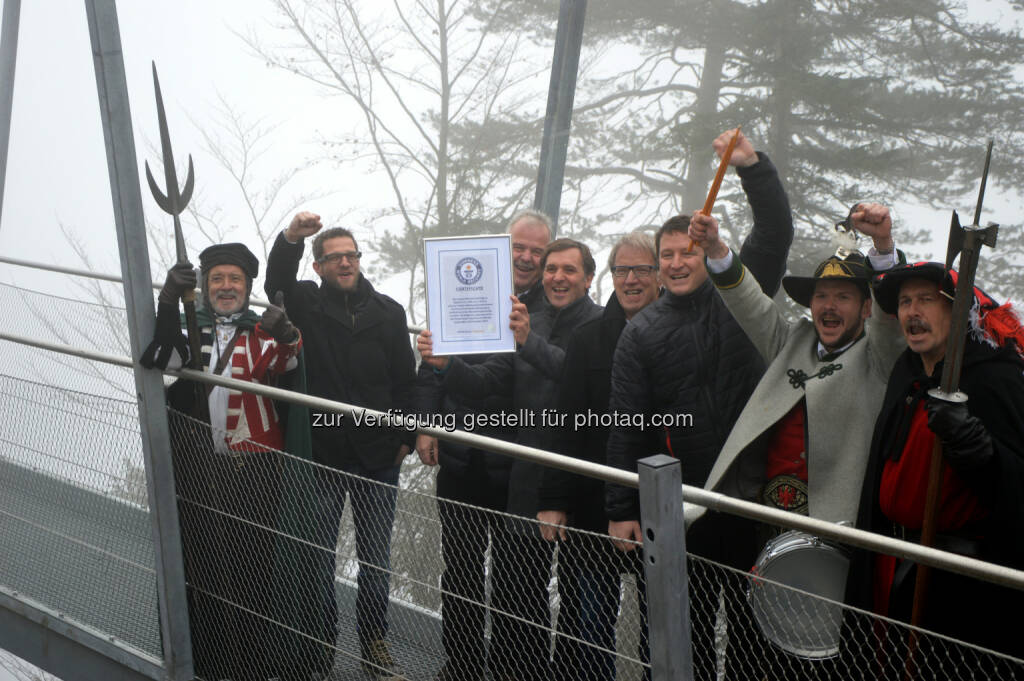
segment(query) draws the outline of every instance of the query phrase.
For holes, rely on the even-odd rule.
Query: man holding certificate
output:
[[[442,639],[446,659],[436,678],[440,681],[478,681],[484,678],[486,607],[486,558],[490,542],[505,525],[505,517],[491,511],[504,512],[507,504],[509,471],[513,459],[503,455],[450,442],[440,442],[432,436],[418,435],[415,447],[424,465],[439,466],[436,481],[444,569],[441,577]],[[516,211],[509,221],[507,230],[511,249],[511,278],[516,297],[531,312],[539,311],[545,302],[541,278],[541,260],[551,235],[550,217],[531,209]],[[428,363],[422,363],[417,378],[415,406],[420,415],[443,415],[459,427],[479,414],[498,414],[512,411],[512,402],[509,396],[492,395],[484,399],[470,399],[445,390],[443,378]],[[516,429],[508,426],[476,427],[476,433],[509,441],[515,441]],[[470,354],[461,359],[470,364],[481,364],[490,358],[490,354]]]
[[[514,297],[509,322],[518,349],[513,353],[495,355],[475,366],[458,357],[434,357],[432,333],[424,330],[416,341],[424,363],[434,368],[446,392],[475,400],[494,394],[510,396],[513,411],[535,421],[516,428],[516,443],[551,450],[554,429],[541,427],[544,410],[556,408],[557,385],[568,340],[575,327],[599,316],[602,310],[586,295],[597,267],[587,245],[570,239],[559,239],[546,246],[541,262],[542,284],[546,299],[540,309],[531,313],[522,301]],[[548,631],[550,619],[547,588],[553,546],[541,538],[535,522],[542,467],[516,459],[510,468],[507,511],[521,517],[510,519],[494,532],[493,559],[494,588],[491,605],[502,614],[495,616],[490,661],[497,678],[548,679]]]

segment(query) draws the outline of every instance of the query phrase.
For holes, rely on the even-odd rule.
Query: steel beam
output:
[[[2,214],[11,124],[18,38],[20,17],[20,0],[3,0],[2,26],[0,26],[0,219]]]
[[[154,334],[155,316],[142,199],[115,0],[85,0],[94,62],[121,266],[132,357],[137,359]],[[137,363],[133,366],[136,385],[141,433],[153,530],[161,631],[166,678],[172,681],[192,679],[193,669],[181,544],[163,383],[160,373],[144,370]]]
[[[148,681],[163,679],[163,668],[159,660],[128,645],[19,595],[0,588],[0,638],[4,649],[60,678],[77,681]]]
[[[570,131],[587,2],[583,0],[561,0],[551,72],[534,207],[550,216],[553,222],[553,238],[557,227]]]

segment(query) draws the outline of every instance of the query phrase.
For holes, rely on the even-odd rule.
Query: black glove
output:
[[[926,402],[929,429],[945,444],[945,457],[949,464],[958,471],[966,471],[975,469],[987,463],[993,457],[993,448],[990,434],[980,420],[969,414],[966,402],[952,402],[931,397]]]
[[[195,289],[197,280],[195,272],[191,265],[187,263],[180,263],[173,266],[168,272],[164,285],[159,293],[158,302],[177,305],[184,292]]]
[[[274,304],[268,306],[261,316],[261,327],[279,343],[291,343],[295,341],[298,335],[297,330],[288,318],[284,306],[284,295],[282,291],[278,291],[275,296]]]

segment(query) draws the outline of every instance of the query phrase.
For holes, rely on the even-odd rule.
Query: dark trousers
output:
[[[754,524],[742,518],[710,511],[687,532],[686,543],[689,584],[691,635],[695,678],[699,681],[715,681],[721,652],[725,652],[725,678],[732,680],[754,679],[761,681],[765,676],[760,673],[764,655],[772,656],[774,651],[752,626],[746,601],[746,572],[753,563],[759,549]],[[718,614],[724,601],[728,641],[727,651],[721,651],[716,645],[720,638]],[[708,560],[719,562],[743,572],[737,573],[712,564]]]
[[[1024,643],[1014,619],[1024,606],[1024,592],[941,570],[932,570],[921,626],[927,630],[1020,658],[1024,655]],[[915,652],[911,663],[916,679],[928,681],[952,678],[1009,680],[1024,678],[1024,668],[999,657],[928,634],[920,634],[917,638]],[[876,678],[900,679],[908,656],[908,628],[880,624],[875,626],[875,633],[880,635],[874,646],[876,659],[881,661],[883,670]],[[889,617],[906,622],[910,622],[917,565],[909,566],[893,586],[889,602]]]
[[[494,533],[493,547],[492,644],[489,662],[497,677],[527,681],[545,681],[550,678],[549,652],[551,619],[548,588],[550,580],[553,545],[542,538],[535,524],[519,518],[506,518],[503,526]]]
[[[558,565],[558,580],[560,601],[553,661],[556,679],[563,681],[581,680],[612,681],[615,677],[616,624],[619,612],[622,574],[634,574],[637,581],[641,627],[636,654],[642,662],[649,662],[646,592],[641,551],[635,550],[625,554],[614,547],[609,539],[579,534],[572,534],[559,544]]]
[[[204,445],[196,423],[172,414],[176,480],[195,674],[210,679],[267,678],[276,674],[276,661],[267,643],[273,637],[275,613],[271,589],[274,565],[275,525],[279,498],[280,466],[277,453],[215,453]]]
[[[356,539],[356,550],[359,566],[357,579],[356,626],[363,656],[371,642],[385,638],[388,631],[387,611],[390,579],[390,546],[397,494],[399,466],[370,471],[357,464],[351,464],[338,473],[317,476],[316,544],[321,548],[316,578],[321,586],[321,598],[316,610],[328,625],[323,628],[326,635],[336,634],[338,617],[334,577],[336,566],[335,550],[346,496],[351,499]]]
[[[450,670],[457,672],[458,678],[473,681],[483,679],[486,655],[484,632],[486,619],[486,553],[492,536],[505,522],[505,517],[480,508],[473,508],[464,504],[505,508],[505,491],[488,484],[486,475],[458,474],[442,467],[437,476],[438,509],[441,526],[441,546],[444,568],[441,576],[442,642]]]

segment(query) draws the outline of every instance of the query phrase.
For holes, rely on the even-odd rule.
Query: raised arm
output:
[[[790,205],[777,170],[764,152],[756,152],[748,139],[741,132],[729,164],[736,167],[753,216],[753,227],[739,250],[740,258],[760,285],[761,289],[771,297],[778,292],[786,267],[789,249],[793,239],[794,229]],[[719,136],[712,144],[719,157],[724,153],[732,130]]]
[[[284,304],[291,307],[294,303],[295,287],[299,265],[304,249],[304,239],[319,231],[322,227],[319,216],[310,212],[304,211],[297,214],[287,228],[278,235],[269,254],[264,291],[270,300],[274,300],[278,291],[284,292]]]
[[[721,238],[716,218],[698,213],[690,220],[689,236],[705,250],[709,275],[733,316],[766,362],[770,363],[781,350],[788,338],[790,327],[783,313],[769,296],[761,288],[743,262],[741,257],[732,252]]]

